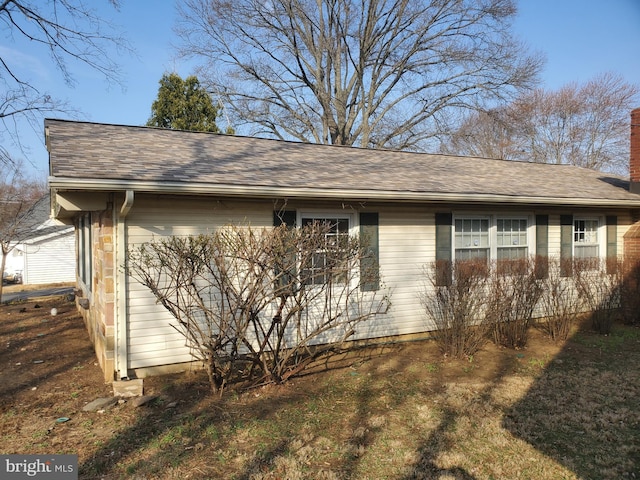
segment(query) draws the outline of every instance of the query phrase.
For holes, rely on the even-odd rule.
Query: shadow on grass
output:
[[[393,355],[394,365],[385,371],[383,353],[365,357],[353,357],[334,364],[325,364],[319,371],[334,369],[344,381],[339,385],[327,377],[303,384],[310,390],[297,389],[295,380],[285,386],[254,390],[239,396],[229,391],[223,399],[212,398],[207,383],[176,377],[168,377],[160,399],[154,404],[136,410],[135,421],[100,447],[81,465],[80,478],[178,478],[187,472],[194,478],[232,478],[239,480],[285,478],[292,469],[300,478],[321,478],[323,467],[335,474],[326,478],[357,479],[371,456],[369,449],[380,448],[385,434],[385,423],[376,423],[376,418],[401,410],[411,398],[428,397],[432,392],[411,375],[417,358],[406,355]],[[546,365],[522,399],[504,409],[501,426],[580,478],[632,478],[640,472],[640,413],[636,405],[640,394],[640,330],[627,327],[619,327],[607,337],[588,332],[578,332],[557,356]],[[477,405],[467,411],[458,411],[453,405],[441,405],[437,422],[422,437],[410,441],[417,446],[409,468],[394,478],[415,479],[443,478],[475,480],[469,465],[444,464],[441,457],[457,447],[452,444],[459,435],[457,421],[490,403],[505,376],[513,374],[513,364],[506,361],[498,365],[496,375],[469,399]],[[324,448],[318,438],[329,429],[328,435],[335,456],[325,468],[326,455],[317,464],[313,451]],[[352,403],[343,418],[336,418],[332,405],[325,403],[349,395]],[[357,367],[360,360],[368,362],[369,376]],[[441,388],[445,380],[436,378],[433,388]],[[311,459],[299,460],[306,448]],[[402,388],[395,388],[398,381],[403,381]]]
[[[432,479],[445,478],[459,480],[475,480],[475,477],[470,474],[464,469],[460,467],[442,468],[437,465],[436,460],[439,453],[447,451],[450,447],[447,443],[446,439],[449,432],[454,428],[456,418],[457,414],[450,410],[446,410],[438,427],[422,443],[422,445],[418,452],[419,458],[411,474],[404,477],[404,480]]]
[[[580,478],[594,478],[609,479],[638,478],[640,473],[640,410],[637,405],[640,394],[640,329],[616,324],[614,331],[606,336],[583,330],[576,333],[540,376],[524,397],[506,412],[502,426],[517,437],[522,439],[550,458],[574,472]]]
[[[311,422],[335,421],[322,405],[313,406],[319,396],[318,391],[301,391],[291,387],[295,380],[282,386],[269,386],[264,396],[261,388],[246,391],[240,395],[228,390],[221,399],[212,395],[203,372],[194,374],[200,380],[190,380],[185,376],[166,376],[165,386],[158,400],[150,405],[137,409],[136,422],[115,435],[80,466],[80,478],[126,478],[140,475],[144,478],[172,478],[172,469],[183,471],[187,469],[198,478],[225,478],[229,471],[235,471],[233,479],[246,480],[277,468],[276,461],[306,448],[312,449],[315,438],[304,438],[305,425]],[[388,348],[377,349],[363,348],[349,354],[331,359],[326,358],[311,370],[316,373],[342,370],[355,362],[364,362],[383,354]],[[242,450],[228,445],[238,441],[237,436],[246,437],[248,443],[253,433],[266,440],[245,444]],[[212,445],[226,444],[228,448],[221,450],[212,449]],[[366,389],[361,392],[364,404],[368,397]],[[313,412],[317,408],[315,418],[310,417],[309,408]],[[312,378],[312,372],[298,378]],[[317,389],[333,388],[318,384]]]

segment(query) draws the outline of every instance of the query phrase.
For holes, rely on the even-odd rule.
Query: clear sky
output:
[[[77,85],[73,88],[68,88],[45,53],[36,51],[28,43],[12,44],[4,37],[0,45],[5,55],[9,48],[13,55],[20,55],[22,67],[30,72],[30,78],[41,88],[57,98],[68,100],[71,105],[82,112],[78,119],[104,123],[143,125],[149,118],[151,105],[157,94],[158,82],[164,72],[175,71],[184,77],[192,73],[193,66],[175,58],[173,44],[178,43],[172,30],[177,15],[174,0],[121,0],[120,12],[115,11],[106,0],[93,0],[100,10],[118,26],[137,53],[137,57],[123,56],[117,58],[124,75],[124,88],[109,85],[95,72],[83,67],[72,69]],[[574,81],[582,83],[601,73],[612,72],[621,74],[627,82],[640,85],[640,0],[518,0],[519,12],[514,25],[515,33],[534,51],[539,51],[546,56],[547,62],[542,78],[544,88],[555,89]],[[46,177],[48,170],[48,157],[44,144],[43,128],[31,133],[28,126],[23,129],[23,140],[28,150],[28,157],[16,152],[16,156],[24,158],[33,176]]]

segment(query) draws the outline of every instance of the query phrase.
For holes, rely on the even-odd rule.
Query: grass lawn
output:
[[[56,304],[60,314],[53,319],[45,316],[52,304],[45,302],[37,312],[31,304],[0,307],[0,339],[3,382],[0,386],[0,444],[5,453],[78,453],[81,479],[448,479],[640,479],[640,329],[617,324],[612,335],[600,336],[585,328],[576,330],[567,342],[555,344],[534,330],[528,348],[519,352],[490,345],[472,358],[455,360],[443,358],[432,341],[421,341],[364,349],[284,385],[263,387],[241,392],[227,391],[222,398],[211,397],[203,371],[145,379],[145,393],[157,395],[157,400],[138,408],[128,401],[101,412],[83,412],[82,406],[98,397],[112,394],[96,364],[81,321],[70,304]],[[55,424],[56,417],[70,417],[69,422]]]

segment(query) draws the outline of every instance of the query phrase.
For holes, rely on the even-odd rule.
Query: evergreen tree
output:
[[[193,131],[214,132],[221,132],[215,122],[219,112],[207,92],[201,85],[196,76],[189,76],[183,80],[177,73],[163,74],[159,84],[158,96],[152,105],[152,115],[146,125],[172,129]],[[226,133],[233,133],[229,128]]]

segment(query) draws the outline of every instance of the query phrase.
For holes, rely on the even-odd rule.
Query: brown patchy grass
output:
[[[489,346],[466,361],[442,358],[433,342],[425,341],[363,349],[319,371],[278,386],[269,386],[242,392],[227,391],[223,398],[211,398],[203,371],[145,379],[145,393],[159,395],[153,403],[137,408],[127,401],[103,412],[84,412],[81,407],[96,398],[112,395],[112,388],[104,383],[82,322],[71,303],[52,299],[41,301],[0,307],[0,442],[2,453],[78,453],[81,479],[330,479],[601,479],[640,478],[640,329],[617,325],[612,335],[602,337],[586,330],[576,331],[566,343],[555,344],[534,329],[528,349],[517,351]],[[52,305],[59,309],[56,318],[49,315]],[[67,423],[55,423],[59,417],[70,417]]]

